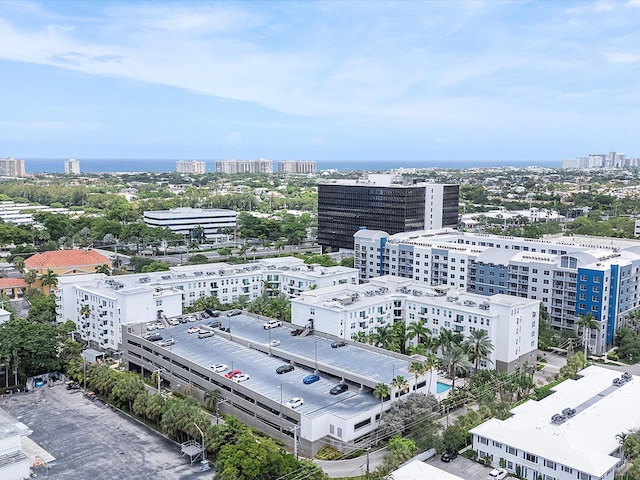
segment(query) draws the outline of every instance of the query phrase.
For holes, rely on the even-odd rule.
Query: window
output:
[[[514,455],[517,455],[517,449],[514,448],[510,446],[508,446],[506,447],[507,453]]]

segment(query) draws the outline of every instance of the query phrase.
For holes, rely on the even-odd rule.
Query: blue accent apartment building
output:
[[[628,322],[630,313],[639,308],[638,288],[640,283],[640,241],[590,237],[557,237],[541,239],[531,239],[459,232],[451,229],[408,232],[390,235],[382,231],[359,230],[354,236],[354,266],[359,272],[359,281],[366,282],[373,277],[388,275],[410,278],[431,286],[486,295],[503,294],[538,300],[547,308],[551,325],[555,330],[576,330],[576,323],[582,315],[592,314],[599,322],[601,328],[592,330],[588,341],[591,352],[602,354],[612,346],[616,330]]]

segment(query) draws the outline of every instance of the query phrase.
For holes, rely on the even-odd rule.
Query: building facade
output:
[[[80,173],[80,162],[77,160],[72,158],[67,160],[64,163],[64,173],[68,175],[79,175]]]
[[[253,173],[259,173],[268,174],[273,173],[273,160],[260,159],[258,160],[234,160],[216,161],[216,173],[232,174]]]
[[[176,172],[180,173],[193,174],[204,174],[206,171],[206,162],[201,161],[189,160],[181,160],[176,162]]]
[[[487,458],[494,467],[501,466],[527,480],[576,480],[613,480],[616,473],[623,465],[619,435],[640,427],[640,417],[636,407],[637,399],[640,394],[640,380],[634,376],[596,366],[592,366],[579,372],[579,380],[566,380],[552,389],[554,393],[539,401],[530,400],[511,410],[511,416],[505,420],[491,419],[470,430],[472,437],[472,447],[480,458]]]
[[[391,235],[378,231],[358,231],[354,237],[354,267],[359,270],[360,280],[365,282],[374,277],[388,275],[408,278],[433,286],[446,285],[482,295],[504,294],[541,301],[548,313],[551,326],[556,330],[576,330],[580,316],[591,314],[599,321],[600,327],[592,331],[588,340],[590,349],[598,354],[604,353],[612,344],[616,329],[628,324],[630,313],[640,307],[638,286],[640,282],[640,241],[616,239],[615,245],[610,239],[586,237],[557,237],[540,240],[458,232],[449,228],[437,231],[413,232]]]
[[[184,207],[174,208],[174,209],[159,211],[144,211],[143,218],[146,224],[153,227],[162,227],[169,228],[172,232],[188,236],[193,236],[195,230],[201,228],[205,239],[212,239],[219,235],[223,234],[223,230],[229,229],[233,230],[236,226],[237,212],[231,210],[221,209],[207,209]]]
[[[513,371],[527,363],[532,366],[536,360],[539,309],[539,301],[499,294],[490,296],[475,295],[452,289],[433,289],[417,282],[388,275],[373,279],[368,284],[354,285],[341,285],[302,292],[300,296],[292,299],[292,322],[304,327],[311,323],[313,329],[344,339],[355,339],[361,334],[370,335],[385,327],[398,322],[410,323],[423,321],[433,337],[437,337],[443,328],[467,337],[474,331],[480,329],[485,330],[494,347],[490,357],[480,363],[481,368],[496,368],[500,370]]]
[[[30,478],[30,463],[29,458],[22,448],[21,437],[30,435],[32,432],[27,426],[10,415],[4,410],[0,409],[0,427],[3,429],[0,438],[0,477],[4,480],[21,480]]]
[[[25,176],[25,169],[24,160],[20,159],[16,159],[12,157],[5,159],[0,159],[0,176],[7,177],[21,177]]]
[[[238,300],[241,296],[250,302],[263,295],[274,296],[281,293],[289,297],[299,295],[302,291],[313,288],[357,283],[357,273],[355,269],[344,267],[323,267],[319,265],[307,265],[300,259],[292,257],[282,257],[274,259],[265,259],[252,264],[234,265],[222,263],[173,267],[168,271],[110,277],[101,274],[70,276],[59,276],[56,294],[56,313],[58,322],[73,320],[82,339],[96,341],[95,348],[116,348],[120,341],[118,335],[122,325],[134,322],[151,321],[181,314],[183,308],[193,305],[197,299],[214,295],[223,304]]]
[[[390,175],[369,175],[366,180],[322,181],[318,183],[318,243],[326,250],[353,249],[353,235],[361,228],[397,233],[401,232],[457,226],[458,216],[459,185],[428,184],[421,182],[403,182],[401,178]]]
[[[110,269],[112,268],[112,260],[92,249],[75,249],[67,250],[49,251],[35,254],[25,260],[25,271],[35,271],[38,276],[32,287],[50,290],[53,286],[42,286],[42,276],[47,274],[48,270],[59,277],[64,276],[91,274],[96,272],[97,267],[105,265]]]
[[[293,174],[307,174],[316,172],[316,161],[280,161],[277,163],[278,173]]]

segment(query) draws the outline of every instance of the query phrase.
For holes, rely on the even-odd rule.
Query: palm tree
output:
[[[599,323],[594,314],[590,312],[585,315],[579,314],[580,320],[575,324],[583,329],[583,336],[584,352],[585,360],[587,357],[588,342],[589,338],[591,329],[596,329],[599,327]]]
[[[55,287],[58,283],[57,277],[59,276],[50,269],[48,269],[46,273],[44,273],[41,277],[41,283],[43,287],[48,285],[48,293],[50,293],[51,286]]]
[[[407,330],[407,334],[409,334],[411,339],[416,338],[418,344],[422,343],[424,337],[430,337],[430,329],[426,325],[426,321],[422,320],[412,322],[408,325]]]
[[[389,348],[396,352],[399,346],[400,354],[406,354],[406,343],[410,340],[410,336],[407,332],[407,328],[404,321],[397,321],[392,326],[392,334],[394,338],[393,345]]]
[[[101,273],[106,275],[110,275],[111,271],[111,270],[108,264],[101,264],[103,265],[96,266],[95,271],[96,269],[96,273]]]
[[[486,330],[482,329],[477,329],[472,331],[467,340],[467,348],[470,361],[474,362],[474,370],[477,371],[482,360],[488,360],[491,353],[494,347],[490,339]]]
[[[393,329],[391,325],[386,325],[382,327],[377,327],[374,339],[374,345],[386,349],[392,349],[390,348],[393,344],[395,339],[393,333]]]
[[[80,314],[82,315],[86,318],[88,318],[91,312],[89,305],[85,304],[83,304],[80,309]]]
[[[35,270],[28,270],[24,275],[24,280],[28,285],[30,289],[35,281],[36,281],[37,277],[37,271]]]
[[[433,375],[433,370],[438,368],[440,363],[438,357],[434,353],[430,353],[426,355],[424,363],[426,369],[429,373],[429,385],[428,390],[430,393],[430,388]]]
[[[630,324],[631,324],[635,333],[638,333],[638,328],[640,325],[640,310],[635,310],[631,312],[630,312],[628,316]]]
[[[427,372],[427,367],[423,362],[419,362],[415,361],[417,362],[412,362],[409,368],[409,372],[414,374],[415,383],[414,387],[414,391],[417,391],[417,380],[418,376],[423,374]]]
[[[385,398],[389,397],[391,392],[389,386],[385,383],[379,383],[374,387],[373,394],[376,399],[380,399],[381,403],[381,410],[379,418],[379,426],[382,420],[383,410],[383,403]]]
[[[398,390],[398,396],[402,395],[405,392],[409,389],[409,383],[407,379],[403,376],[402,375],[398,375],[394,379],[393,378],[391,383],[392,387],[396,387]]]
[[[17,256],[13,258],[12,262],[15,268],[21,272],[23,272],[25,265],[25,259],[21,256]]]
[[[368,339],[369,339],[368,335],[364,332],[360,331],[358,332],[352,336],[352,340],[361,343],[368,343]]]
[[[452,379],[452,391],[455,386],[455,379],[458,373],[466,373],[471,366],[471,364],[466,353],[462,347],[458,345],[454,345],[446,351],[443,361],[448,374]]]

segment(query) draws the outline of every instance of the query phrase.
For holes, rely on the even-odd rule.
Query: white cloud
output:
[[[629,52],[608,52],[604,54],[604,55],[607,62],[617,64],[632,64],[640,62],[640,54],[637,54]]]

